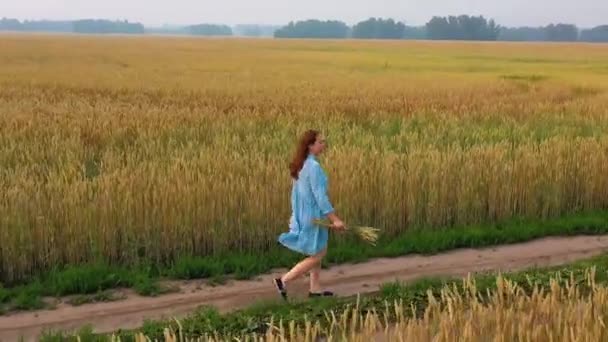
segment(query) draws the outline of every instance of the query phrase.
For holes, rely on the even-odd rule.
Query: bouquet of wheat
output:
[[[378,239],[378,233],[380,229],[364,226],[354,226],[350,227],[346,227],[346,230],[354,232],[357,236],[366,242],[371,244],[375,246]],[[317,219],[312,221],[314,224],[330,228],[331,228],[333,224]]]

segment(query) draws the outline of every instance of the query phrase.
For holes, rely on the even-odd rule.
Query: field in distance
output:
[[[75,265],[98,259],[118,265],[166,264],[182,256],[203,256],[227,252],[262,253],[276,248],[276,236],[288,228],[290,181],[287,167],[296,135],[308,128],[319,128],[327,135],[330,149],[321,160],[330,178],[330,197],[346,221],[381,228],[389,239],[413,228],[434,229],[451,226],[495,222],[517,216],[533,218],[553,218],[569,213],[608,209],[608,45],[577,44],[405,42],[206,39],[143,37],[115,37],[0,35],[0,282],[9,284],[30,279],[34,275],[60,265]]]

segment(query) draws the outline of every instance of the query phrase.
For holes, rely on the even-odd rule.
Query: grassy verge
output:
[[[201,257],[184,257],[172,264],[162,267],[143,265],[130,269],[118,266],[112,266],[102,263],[67,267],[42,276],[25,285],[9,288],[0,288],[0,313],[12,310],[25,310],[38,309],[46,306],[41,297],[48,296],[63,296],[75,294],[93,294],[119,287],[128,287],[143,295],[157,295],[167,291],[158,284],[161,278],[182,279],[209,278],[211,284],[220,284],[226,280],[227,275],[237,279],[246,279],[269,271],[274,268],[291,266],[301,257],[282,248],[275,248],[270,251],[256,255],[236,254]],[[364,244],[350,238],[341,238],[332,243],[324,265],[352,262],[360,262],[377,257],[394,257],[412,253],[429,254],[465,247],[479,247],[528,241],[539,237],[563,235],[592,234],[608,234],[608,212],[594,212],[567,216],[546,221],[515,219],[490,225],[482,225],[441,229],[424,229],[414,230],[395,238],[383,238],[375,248]]]
[[[419,314],[425,310],[429,290],[437,296],[445,285],[455,286],[462,289],[463,283],[461,279],[449,278],[431,278],[417,281],[411,284],[395,283],[385,284],[379,293],[358,298],[321,299],[285,304],[279,302],[275,303],[258,304],[247,309],[226,314],[219,314],[214,308],[204,307],[179,322],[180,326],[174,321],[148,321],[142,328],[135,331],[119,331],[114,334],[124,341],[135,341],[135,332],[143,332],[148,338],[162,340],[164,328],[170,327],[176,331],[180,328],[185,337],[197,337],[218,334],[227,338],[240,336],[253,333],[265,333],[270,321],[292,322],[301,326],[306,322],[318,321],[322,324],[329,324],[327,313],[333,312],[337,315],[357,305],[361,314],[376,309],[383,309],[387,303],[402,302],[408,307],[413,306]],[[550,279],[574,280],[582,292],[589,289],[586,279],[587,270],[595,266],[595,279],[597,284],[608,284],[608,254],[565,266],[533,269],[501,275],[506,279],[513,281],[529,293],[536,286],[545,289],[550,288]],[[490,272],[474,276],[477,290],[480,294],[497,288],[496,274]],[[94,335],[88,326],[78,332],[82,341],[109,341],[110,335]],[[61,333],[48,333],[41,338],[45,342],[68,341],[75,340],[75,337]]]

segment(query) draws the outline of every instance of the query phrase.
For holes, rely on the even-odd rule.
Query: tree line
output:
[[[112,21],[96,19],[87,19],[85,20],[78,20],[73,22],[73,32],[78,33],[88,33],[111,34],[142,34],[145,32],[144,27],[141,23],[131,23],[127,21]]]
[[[290,23],[275,32],[275,38],[323,38],[344,39],[348,38],[363,39],[416,39],[449,40],[511,41],[569,41],[608,42],[608,25],[599,26],[589,29],[580,30],[576,25],[559,23],[540,27],[524,27],[512,28],[499,26],[493,19],[488,20],[482,16],[475,16],[461,15],[442,17],[436,16],[432,18],[423,26],[408,26],[392,19],[370,18],[351,27],[340,21],[322,21],[314,19]]]
[[[200,24],[185,26],[144,27],[142,23],[131,23],[127,21],[113,21],[101,19],[88,19],[72,21],[51,21],[47,20],[29,21],[20,21],[16,19],[6,18],[0,18],[0,31],[44,32],[73,33],[107,34],[107,33],[128,34],[142,34],[146,33],[163,34],[190,35],[213,36],[231,36],[237,34],[242,36],[263,37],[261,36],[272,37],[275,30],[279,27],[264,25],[237,25],[233,28],[227,25],[209,24]]]
[[[459,15],[461,16],[432,17],[424,26],[410,26],[392,19],[370,18],[360,22],[351,27],[342,21],[332,20],[323,21],[314,19],[292,22],[282,27],[258,25],[237,25],[233,27],[226,25],[202,24],[169,28],[146,28],[140,23],[131,23],[127,21],[117,21],[88,19],[73,21],[22,21],[5,18],[0,19],[0,31],[37,31],[87,33],[112,33],[135,34],[151,33],[214,36],[239,36],[287,38],[368,39],[413,39],[458,40],[511,41],[564,41],[608,42],[608,25],[603,25],[588,29],[579,29],[576,25],[560,23],[537,27],[502,27],[492,19],[488,20],[482,16]]]
[[[98,19],[87,19],[71,21],[52,21],[48,20],[32,21],[20,21],[16,19],[2,18],[0,21],[0,31],[14,31],[37,32],[83,33],[97,33],[140,34],[144,33],[144,26],[140,23],[131,23],[127,21],[114,21]]]

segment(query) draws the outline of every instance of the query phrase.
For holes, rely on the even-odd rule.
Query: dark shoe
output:
[[[334,295],[334,293],[330,291],[325,291],[321,293],[315,293],[309,292],[309,297],[333,297]]]
[[[287,293],[283,283],[281,279],[279,278],[275,278],[274,281],[275,286],[281,295],[284,300],[287,300]]]

